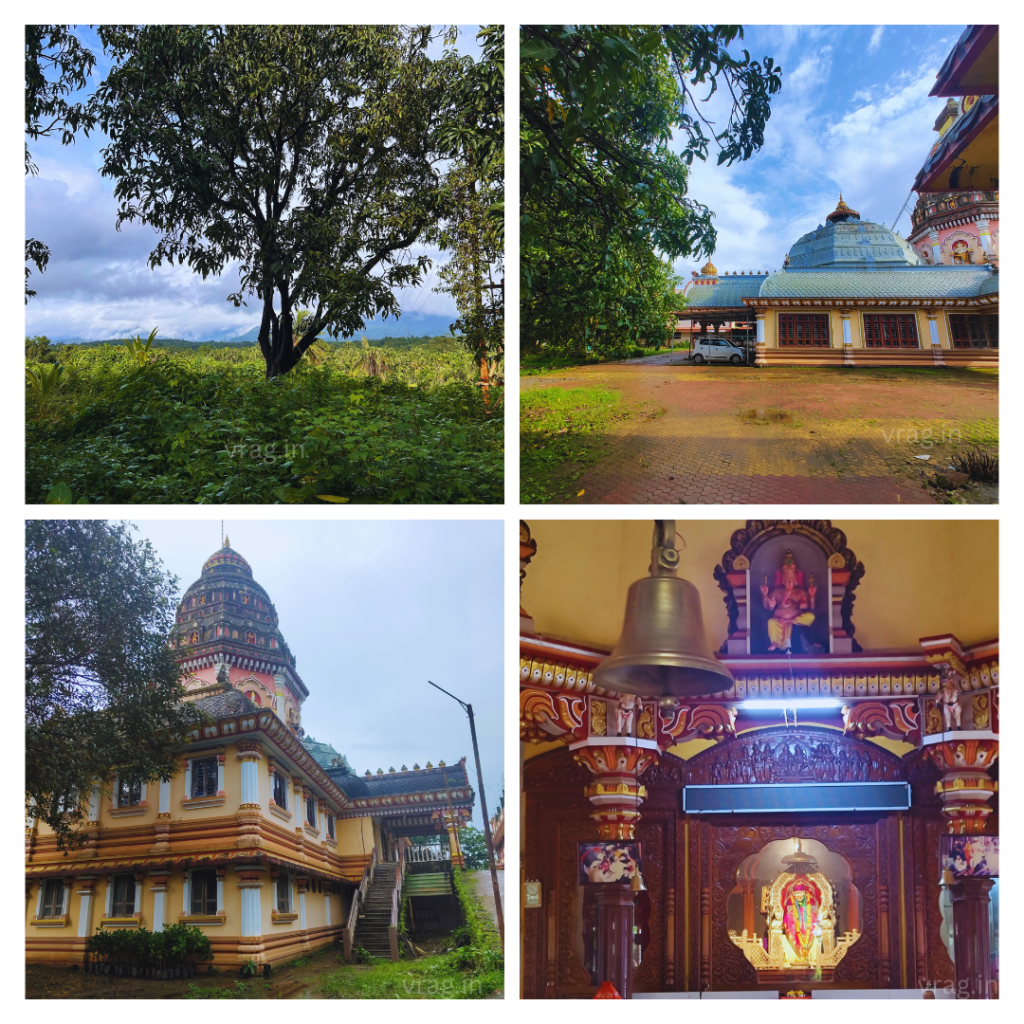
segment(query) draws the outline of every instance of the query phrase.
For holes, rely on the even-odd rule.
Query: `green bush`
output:
[[[57,482],[88,503],[494,503],[503,502],[503,417],[487,413],[469,356],[455,342],[392,350],[368,372],[364,350],[356,345],[333,345],[320,365],[303,365],[283,379],[268,382],[254,346],[241,350],[154,349],[142,363],[136,352],[106,346],[75,350],[64,372],[36,364],[28,367],[29,411],[26,427],[26,492],[29,503],[42,503]],[[497,408],[501,388],[491,387],[491,406]]]
[[[87,942],[86,951],[100,961],[116,967],[165,969],[189,966],[212,959],[212,947],[209,939],[199,928],[178,924],[166,927],[161,933],[151,933],[146,928],[100,929]]]

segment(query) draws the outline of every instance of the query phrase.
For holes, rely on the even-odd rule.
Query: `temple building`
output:
[[[951,259],[951,265],[933,266],[906,241],[882,224],[862,220],[840,195],[837,205],[814,230],[794,241],[781,271],[721,274],[711,261],[683,287],[685,306],[676,316],[696,325],[699,334],[716,333],[726,326],[732,336],[753,334],[757,366],[786,365],[876,366],[880,365],[993,366],[998,362],[998,267],[994,264]]]
[[[181,599],[171,640],[188,695],[207,715],[180,749],[180,770],[168,782],[147,783],[117,776],[97,781],[90,794],[83,843],[64,857],[49,827],[34,821],[26,835],[26,944],[28,961],[82,963],[88,938],[99,928],[145,928],[156,932],[175,922],[198,926],[211,937],[215,965],[236,968],[250,960],[269,967],[339,941],[350,958],[354,942],[381,956],[398,957],[396,921],[360,912],[380,889],[391,907],[391,891],[402,886],[412,837],[449,837],[471,818],[474,798],[464,759],[357,775],[333,745],[307,737],[302,727],[302,706],[309,693],[279,627],[277,610],[245,559],[225,541]],[[458,842],[450,842],[457,862]]]
[[[998,996],[999,752],[998,529],[994,521],[658,521],[653,526],[637,521],[537,521],[521,524],[522,994],[524,998],[992,998]]]

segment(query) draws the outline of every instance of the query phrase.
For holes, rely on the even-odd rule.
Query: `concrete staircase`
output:
[[[427,873],[407,874],[403,886],[403,893],[412,897],[421,896],[449,895],[453,892],[447,872],[429,872]]]
[[[398,865],[392,862],[383,862],[376,865],[372,884],[368,887],[365,901],[358,916],[353,942],[354,947],[361,947],[374,956],[391,960],[391,950],[389,930],[391,919],[392,896]]]

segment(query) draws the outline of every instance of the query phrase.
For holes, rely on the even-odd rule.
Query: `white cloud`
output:
[[[866,51],[869,56],[874,53],[879,49],[886,26],[878,25],[873,31]]]

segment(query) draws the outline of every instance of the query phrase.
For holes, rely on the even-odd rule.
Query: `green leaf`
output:
[[[46,499],[46,504],[73,504],[72,492],[64,482],[59,482],[52,487]]]

